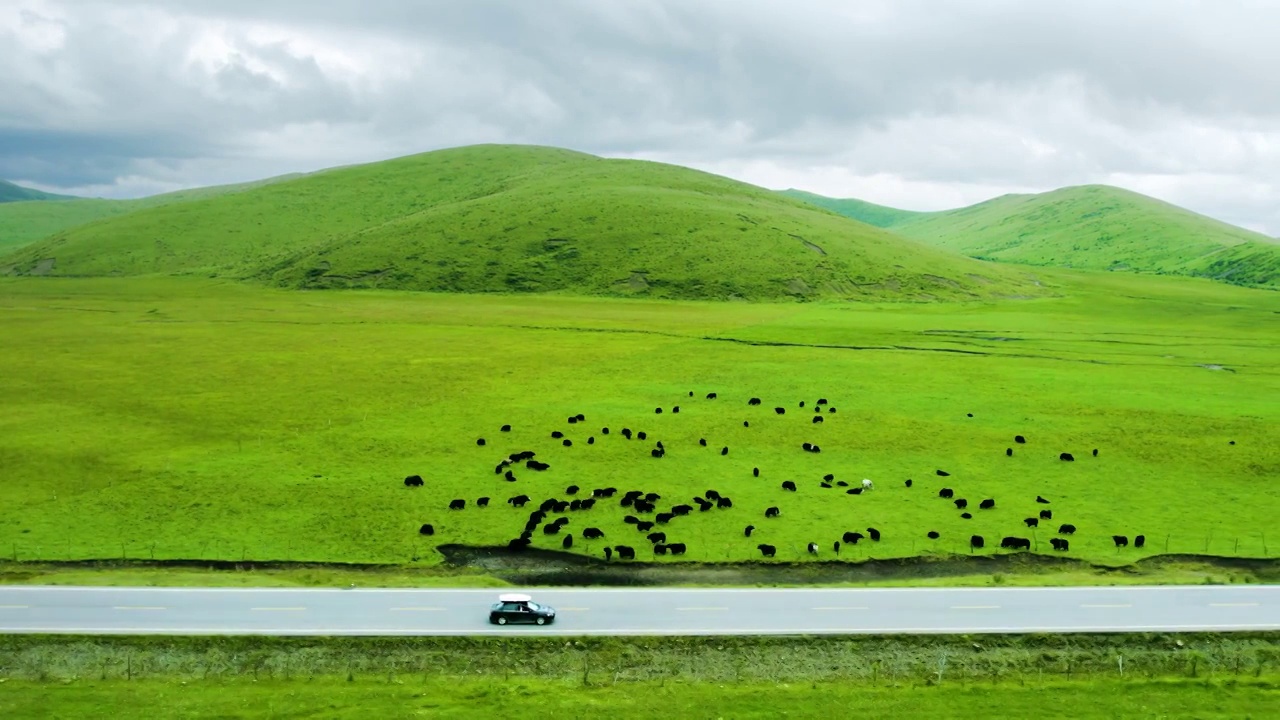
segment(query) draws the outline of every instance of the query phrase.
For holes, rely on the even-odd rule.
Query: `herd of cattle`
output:
[[[622,518],[648,541],[653,555],[684,555],[689,548],[686,542],[670,542],[666,531],[672,522],[694,512],[724,511],[735,507],[730,497],[712,489],[684,503],[675,503],[660,511],[661,494],[629,489],[617,500],[619,508],[633,512]],[[508,550],[517,551],[529,548],[537,531],[546,536],[561,535],[561,548],[568,550],[574,547],[574,534],[564,531],[571,522],[570,515],[592,510],[598,501],[615,499],[619,491],[614,487],[595,488],[586,493],[577,485],[568,485],[562,493],[570,499],[546,497],[528,515],[521,532],[507,543]],[[505,482],[518,482],[514,467],[542,473],[552,469],[548,463],[536,460],[536,451],[528,450],[508,454],[493,469]],[[870,526],[864,531],[847,531],[830,546],[838,557],[843,546],[856,545],[861,541],[881,542],[882,533]],[[874,491],[875,483],[867,478],[853,486],[826,473],[819,486],[826,489],[843,488],[851,496]],[[938,498],[950,500],[963,519],[972,519],[968,499],[956,496],[955,488],[945,487],[937,492]],[[637,551],[630,545],[606,545],[601,549],[604,559],[635,560]],[[999,541],[1000,548],[1017,551],[1032,549],[1033,539],[1008,535]],[[1027,528],[1039,528],[1041,521],[1053,521],[1053,510],[1045,508],[1022,521]],[[826,398],[819,398],[813,406],[813,425],[823,422],[823,412],[836,413]],[[533,501],[528,494],[518,494],[504,501],[514,509],[523,509]],[[584,527],[580,534],[583,540],[606,539],[605,531],[597,527]],[[622,428],[618,433],[628,440],[648,440],[647,432]],[[1069,539],[1055,536],[1048,541],[1054,551],[1070,551]],[[968,543],[971,552],[987,547],[986,537],[971,534]],[[777,546],[761,543],[755,549],[765,558],[777,557]],[[425,481],[419,474],[405,477],[404,486],[411,488],[424,487]],[[666,456],[666,446],[658,439],[649,456],[660,459]],[[781,508],[773,505],[762,510],[765,520],[781,517]],[[985,498],[976,503],[979,512],[996,508],[995,498]],[[572,447],[572,440],[557,430],[549,434],[564,447]],[[1067,522],[1058,525],[1057,535],[1074,535],[1077,527]],[[449,510],[460,511],[467,507],[467,499],[457,498],[448,503]],[[1115,535],[1111,537],[1117,549],[1129,546],[1129,536]],[[434,524],[421,524],[418,533],[427,537],[435,534]],[[799,449],[812,453],[821,453],[819,445],[805,441]],[[794,480],[782,481],[781,492],[797,492]],[[586,415],[578,414],[566,418],[569,425],[585,423]],[[488,507],[491,498],[485,495],[474,500],[475,507]],[[819,554],[819,543],[808,541],[806,549],[811,556]],[[743,530],[743,537],[750,539],[757,526],[748,523]],[[1144,548],[1145,535],[1135,535],[1132,547]],[[1074,463],[1073,453],[1060,452],[1059,460]],[[934,529],[924,534],[930,540],[937,540],[942,536]],[[1046,506],[1051,501],[1037,494],[1035,502]],[[1014,443],[1020,445],[1027,442],[1023,435],[1014,435]],[[761,398],[749,398],[748,406],[760,406]],[[595,446],[596,435],[589,435],[584,442]],[[950,477],[949,471],[935,470],[937,477]],[[774,407],[775,415],[785,415],[786,408]],[[610,427],[602,427],[599,435],[610,436]],[[511,433],[512,425],[502,425],[500,432]],[[708,393],[705,400],[717,400],[718,393]],[[485,448],[487,441],[480,437],[475,444]],[[699,446],[708,447],[707,438],[699,438]],[[679,405],[669,408],[671,414],[679,414]],[[1014,456],[1013,447],[1006,448],[1005,456]],[[720,450],[721,456],[730,454],[727,445]],[[914,482],[908,478],[903,485],[910,489]],[[755,467],[753,477],[760,477],[760,468]],[[653,413],[662,414],[665,410],[659,406]],[[1092,449],[1092,456],[1098,457],[1098,449]]]

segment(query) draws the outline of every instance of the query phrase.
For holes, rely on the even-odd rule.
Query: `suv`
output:
[[[533,602],[530,596],[522,594],[504,594],[499,596],[498,601],[491,606],[490,617],[490,622],[499,625],[505,625],[509,623],[534,623],[538,625],[543,625],[554,621],[556,613],[554,608],[546,605],[541,605]]]

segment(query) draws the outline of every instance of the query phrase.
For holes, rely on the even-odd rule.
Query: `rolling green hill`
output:
[[[899,209],[855,199],[841,199],[831,198],[795,189],[782,190],[783,194],[832,211],[867,224],[883,228],[888,228],[915,218],[926,213]]]
[[[961,209],[926,213],[898,211],[853,200],[808,200],[844,215],[887,228],[899,234],[974,257],[1021,264],[1202,276],[1239,284],[1280,286],[1280,246],[1275,240],[1127,190],[1095,185],[1065,188],[1035,195],[1007,195]]]
[[[232,193],[299,176],[287,175],[254,182],[207,187],[173,192],[130,200],[117,200],[78,198],[65,198],[51,195],[44,199],[34,199],[0,202],[0,255],[11,252],[54,234],[99,220],[149,208]]]
[[[0,180],[0,203],[32,201],[69,200],[72,196],[52,194],[20,186],[10,182]]]
[[[85,276],[169,274],[231,277],[299,288],[366,287],[457,292],[552,292],[696,299],[855,298],[914,299],[973,298],[1037,294],[1037,286],[1024,272],[943,252],[764,189],[685,168],[642,161],[606,160],[577,152],[543,147],[489,145],[450,149],[360,166],[339,168],[237,192],[146,209],[62,232],[0,259],[0,272]]]

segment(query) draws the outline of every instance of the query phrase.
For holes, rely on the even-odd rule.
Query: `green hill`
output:
[[[0,180],[0,203],[32,201],[69,200],[73,196],[60,195],[48,193],[20,186],[10,182]]]
[[[925,213],[899,209],[855,199],[843,199],[831,198],[795,189],[780,191],[786,195],[832,211],[842,215],[876,227],[888,228],[914,218]]]
[[[299,176],[287,175],[266,180],[178,191],[131,200],[114,200],[81,198],[57,199],[63,196],[49,196],[45,199],[8,202],[0,204],[0,255],[14,251],[48,236],[102,219],[122,215],[139,210],[236,192]]]
[[[141,210],[62,232],[0,259],[0,271],[79,276],[174,274],[232,277],[300,288],[364,287],[459,292],[552,292],[698,299],[853,298],[917,299],[990,297],[1037,293],[1036,285],[1021,271],[959,257],[754,186],[679,167],[643,161],[611,160],[554,148],[491,145],[451,149],[316,173],[239,192]]]
[[[1280,245],[1273,239],[1140,194],[1112,187],[1094,185],[1064,188],[1042,194],[1008,195],[956,210],[926,213],[898,211],[855,201],[824,199],[821,205],[852,218],[876,223],[904,236],[978,258],[1032,265],[1149,272],[1201,276],[1239,284],[1280,286]]]

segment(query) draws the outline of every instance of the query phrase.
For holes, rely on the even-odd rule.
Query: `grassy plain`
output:
[[[1107,274],[1047,273],[1061,298],[990,304],[724,304],[516,296],[473,297],[385,292],[293,292],[190,279],[0,279],[0,468],[0,551],[12,560],[205,559],[437,564],[437,543],[502,544],[519,532],[527,514],[504,504],[512,494],[563,498],[566,485],[659,491],[663,508],[714,487],[733,498],[736,507],[677,519],[665,528],[670,540],[689,544],[686,560],[718,562],[758,558],[756,543],[776,544],[779,561],[806,560],[805,542],[820,542],[823,561],[844,530],[881,529],[884,540],[844,549],[843,560],[966,553],[968,535],[1000,536],[1028,536],[1043,553],[1057,523],[1076,524],[1070,556],[1113,565],[1164,552],[1275,558],[1278,538],[1265,534],[1280,513],[1280,454],[1275,294],[1200,281]],[[582,527],[603,528],[609,543],[646,547],[614,501],[570,516],[576,552],[599,556],[602,544],[581,542]],[[497,459],[523,448],[536,450],[553,468],[542,474],[520,469],[515,484],[492,473]],[[966,520],[936,492],[945,485],[972,502],[995,497],[998,506]],[[827,472],[854,483],[873,477],[877,490],[857,497],[818,487]],[[797,403],[821,397],[839,409],[818,426]],[[1147,536],[1146,548],[1117,551],[1109,539],[1114,534]],[[1053,527],[1028,532],[1021,520],[1048,506]],[[625,441],[616,432],[625,426],[650,433],[650,442]],[[400,481],[414,472],[426,477],[426,488],[408,490]],[[535,547],[560,549],[560,537],[537,534]],[[567,449],[548,436],[565,430],[576,445]],[[657,461],[648,452],[660,438],[669,454]],[[454,497],[469,500],[464,512],[446,509]],[[818,456],[799,449],[806,440],[823,446]],[[434,523],[436,536],[418,536],[421,523]],[[779,490],[784,479],[795,479],[799,493]],[[472,507],[480,495],[494,498],[491,508]],[[781,518],[763,519],[769,505],[782,508]],[[1074,451],[1076,463],[1059,462],[1060,451]],[[586,427],[564,422],[580,411]]]
[[[938,212],[909,212],[854,200],[842,200],[789,191],[789,195],[898,234],[975,257],[1036,266],[1057,266],[1106,270],[1122,270],[1207,277],[1243,285],[1280,286],[1280,244],[1276,240],[1140,194],[1113,187],[1092,185],[1066,188],[1033,195],[1006,195],[968,207]]]
[[[11,682],[0,691],[0,711],[6,718],[95,717],[114,712],[149,718],[353,718],[450,717],[591,718],[605,714],[613,718],[825,718],[844,716],[854,708],[859,718],[1117,718],[1271,718],[1280,696],[1275,680],[1212,681],[1162,680],[1047,682],[929,686],[870,687],[837,681],[777,684],[769,682],[729,683],[664,682],[587,687],[562,681],[447,678],[385,682],[348,682],[343,678],[316,678],[304,680],[253,680],[177,682],[80,680],[66,683]]]
[[[0,267],[68,276],[175,274],[253,279],[290,287],[353,287],[461,292],[544,292],[685,299],[882,298],[987,298],[1040,293],[1025,270],[977,261],[924,245],[757,187],[681,167],[641,161],[608,160],[562,149],[519,146],[476,146],[439,151],[272,182],[239,192],[171,203],[67,230],[1,258]]]
[[[875,717],[1131,717],[1135,716],[1266,717],[1279,699],[1276,637],[1260,634],[1223,635],[1115,635],[840,638],[594,638],[577,640],[434,638],[333,639],[0,637],[0,714],[7,718],[96,716],[127,708],[131,715],[154,717],[351,717],[452,716],[589,717],[603,713],[623,717],[811,717],[850,714]]]

